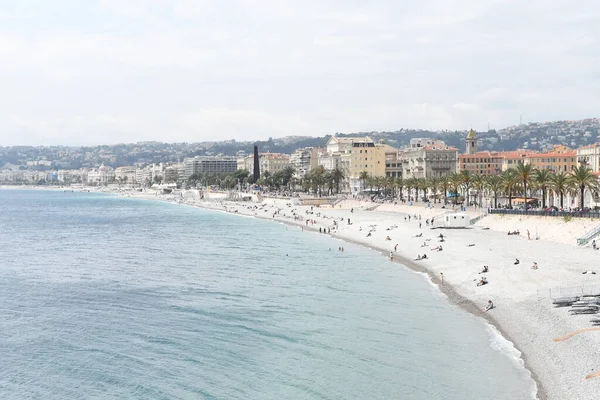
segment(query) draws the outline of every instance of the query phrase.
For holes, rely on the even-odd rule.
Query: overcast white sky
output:
[[[166,142],[260,138],[408,128],[487,130],[488,121],[495,129],[518,123],[520,113],[527,122],[600,116],[600,3],[596,0],[359,0],[0,0],[0,145],[29,144],[95,144],[157,140]]]

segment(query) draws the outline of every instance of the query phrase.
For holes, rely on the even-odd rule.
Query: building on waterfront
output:
[[[402,177],[405,179],[439,177],[447,176],[457,171],[458,153],[458,149],[447,145],[441,140],[416,138],[411,140],[410,144],[401,151],[399,157],[402,163]]]
[[[180,181],[179,172],[181,168],[184,168],[182,164],[176,164],[172,165],[166,166],[163,172],[163,181],[166,183],[174,183]]]
[[[290,165],[290,156],[286,154],[276,153],[262,153],[259,157],[260,173],[262,174],[268,172],[272,175],[282,171]]]
[[[87,175],[87,180],[88,184],[95,185],[106,185],[115,181],[115,172],[113,168],[105,166],[103,163],[99,168],[90,170]]]
[[[227,174],[234,173],[239,166],[235,157],[225,156],[197,156],[193,158],[185,158],[183,163],[184,165],[184,181],[194,174]]]
[[[299,178],[304,176],[308,174],[312,169],[316,168],[319,164],[319,156],[326,154],[326,150],[322,148],[316,147],[305,147],[307,148],[298,149],[290,155],[289,163],[292,168],[294,168],[295,176]]]
[[[576,150],[576,163],[580,165],[584,165],[592,169],[593,172],[600,172],[600,143],[597,143],[582,147],[581,147]]]
[[[349,177],[348,181],[350,186],[350,190],[353,194],[364,190],[364,181],[359,177],[366,172],[369,176],[376,177],[382,177],[386,176],[386,168],[388,160],[398,159],[398,149],[386,144],[382,140],[378,143],[361,142],[353,144],[350,160]]]
[[[564,146],[555,146],[551,151],[543,153],[532,153],[527,155],[524,162],[528,164],[532,164],[534,168],[541,170],[548,170],[554,172],[568,172],[574,169],[577,165],[578,156],[577,155],[577,151]]]
[[[290,155],[279,153],[259,153],[259,166],[261,177],[266,171],[272,175],[282,171],[290,165]],[[250,155],[246,157],[236,160],[236,169],[244,169],[250,171],[254,171],[254,155]]]
[[[464,154],[458,155],[458,171],[470,171],[471,173],[483,175],[498,175],[502,173],[503,162],[504,158],[503,152],[496,152],[484,151],[471,154]]]
[[[115,169],[115,177],[118,182],[127,184],[132,185],[136,183],[136,167],[132,166],[123,166]]]
[[[376,143],[369,137],[342,137],[332,136],[327,143],[327,153],[319,155],[319,165],[324,167],[325,170],[331,171],[335,169],[341,170],[344,175],[344,179],[341,184],[341,190],[347,192],[357,193],[363,190],[363,182],[359,176],[364,172],[373,177],[382,177],[386,175],[386,158],[397,157],[397,150],[383,142]]]

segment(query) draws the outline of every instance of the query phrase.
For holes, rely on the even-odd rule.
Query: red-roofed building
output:
[[[555,172],[569,172],[577,166],[577,151],[562,146],[553,149],[549,152],[532,154],[527,156],[525,162],[533,165],[535,169],[543,170],[547,170]]]

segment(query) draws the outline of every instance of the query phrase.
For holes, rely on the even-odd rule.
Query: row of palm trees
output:
[[[482,204],[482,195],[488,194],[494,198],[494,207],[498,208],[498,198],[503,195],[508,198],[508,205],[512,208],[512,201],[515,196],[522,196],[525,205],[534,194],[541,194],[542,208],[546,208],[546,200],[550,191],[554,192],[560,199],[560,207],[563,208],[564,197],[568,194],[579,195],[580,209],[584,209],[584,196],[586,190],[598,191],[599,187],[597,178],[588,167],[581,165],[568,172],[555,172],[535,169],[532,165],[520,162],[513,168],[506,170],[503,174],[486,176],[475,174],[466,170],[443,177],[431,178],[372,177],[364,170],[359,177],[365,188],[376,189],[387,196],[398,197],[403,200],[404,188],[409,193],[414,192],[416,201],[418,201],[420,192],[425,197],[431,196],[439,202],[450,195],[454,203],[458,201],[458,196],[462,193],[467,203],[470,203],[473,190],[476,203]]]

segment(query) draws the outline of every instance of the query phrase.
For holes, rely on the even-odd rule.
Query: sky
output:
[[[501,128],[523,122],[600,117],[600,3],[596,0],[360,0],[0,0],[0,145],[92,145],[154,140],[166,142],[193,142],[209,140],[254,140],[294,135],[319,136],[327,134],[416,128],[440,130]]]

